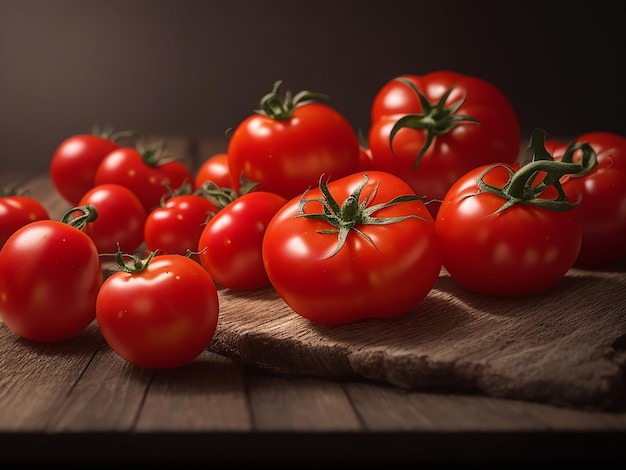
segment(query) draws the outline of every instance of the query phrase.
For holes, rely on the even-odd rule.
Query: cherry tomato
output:
[[[194,178],[192,173],[183,162],[176,160],[165,160],[162,153],[162,148],[142,150],[132,147],[120,147],[107,155],[101,162],[95,174],[95,185],[110,183],[120,184],[132,190],[140,199],[147,213],[160,205],[162,199],[168,196],[172,190],[177,190],[187,183],[193,191]]]
[[[56,149],[52,157],[49,170],[51,179],[56,189],[63,198],[73,205],[77,205],[81,197],[95,185],[94,180],[97,167],[105,156],[120,146],[117,141],[123,136],[130,135],[128,132],[113,133],[111,129],[106,129],[101,132],[95,128],[93,134],[78,134],[65,139]]]
[[[577,212],[583,223],[583,238],[581,250],[574,265],[584,267],[595,267],[618,260],[626,256],[626,188],[626,137],[613,133],[597,131],[584,134],[576,138],[573,142],[587,142],[596,153],[598,164],[592,171],[582,177],[566,176],[562,180],[563,187],[571,201],[578,201]],[[554,148],[554,159],[561,159],[568,148],[566,143]],[[580,152],[574,155],[574,162],[580,157]]]
[[[149,250],[161,253],[186,255],[196,251],[201,234],[210,216],[217,211],[216,205],[198,194],[179,194],[165,200],[161,207],[154,209],[148,216],[144,228],[144,239]]]
[[[432,217],[423,203],[401,178],[385,172],[372,171],[365,173],[358,173],[327,183],[320,179],[319,188],[312,189],[299,198],[293,198],[278,212],[267,227],[262,248],[262,253],[267,274],[276,292],[299,315],[319,324],[341,324],[367,318],[386,318],[405,314],[418,305],[432,289],[440,274],[442,254]]]
[[[208,181],[212,181],[217,187],[224,188],[233,188],[233,185],[229,171],[228,156],[226,153],[221,153],[209,157],[200,167],[196,173],[195,180],[195,188],[201,188],[202,184]]]
[[[443,266],[460,285],[475,292],[498,295],[525,295],[547,290],[556,284],[573,265],[582,244],[582,226],[576,211],[576,205],[569,202],[565,194],[560,194],[551,183],[544,184],[549,178],[557,182],[563,175],[583,171],[583,166],[549,160],[532,161],[520,167],[503,164],[484,165],[464,174],[450,189],[444,198],[436,220],[436,228],[444,249]],[[536,174],[541,174],[543,179],[537,180]]]
[[[0,250],[6,241],[17,229],[22,227],[27,224],[37,220],[46,220],[50,219],[47,209],[37,200],[31,197],[15,193],[15,191],[11,190],[0,196]]]
[[[308,188],[317,184],[320,175],[324,173],[336,178],[353,173],[358,169],[360,148],[357,134],[345,117],[328,105],[313,101],[323,95],[303,91],[281,102],[278,91],[281,82],[277,80],[272,91],[261,100],[261,110],[242,121],[235,129],[230,138],[228,149],[229,168],[234,189],[239,192],[240,178],[259,184],[254,190],[274,192],[288,199],[301,194]]]
[[[98,215],[95,220],[85,225],[83,231],[92,238],[100,254],[111,254],[121,250],[125,252],[134,253],[144,241],[143,234],[147,215],[144,206],[135,193],[126,187],[118,184],[109,183],[98,185],[89,190],[79,201],[79,207],[90,204],[96,207]]]
[[[28,224],[19,229],[8,239],[0,252],[0,317],[13,332],[28,340],[44,342],[62,341],[74,337],[86,328],[95,318],[96,297],[103,280],[103,274],[97,249],[91,238],[78,228],[78,221],[39,220]],[[95,217],[96,213],[91,209],[85,211],[86,216]]]
[[[125,360],[140,367],[153,368],[175,368],[191,362],[207,348],[213,337],[218,323],[219,305],[216,288],[210,276],[199,263],[180,255],[163,255],[156,257],[149,256],[144,260],[135,259],[134,268],[117,271],[105,280],[96,299],[96,318],[104,338],[113,351]],[[124,265],[120,260],[118,255],[118,265]]]
[[[266,227],[273,216],[287,201],[282,195],[264,191],[255,191],[243,195],[222,209],[210,219],[202,232],[198,245],[199,258],[201,263],[219,285],[235,290],[254,289],[270,285],[264,266],[261,252],[262,242]]]
[[[412,75],[401,75],[390,80],[377,92],[371,107],[371,125],[368,139],[375,169],[389,172],[403,178],[417,194],[431,201],[428,207],[434,217],[446,192],[457,179],[469,171],[481,165],[499,162],[512,164],[519,156],[521,134],[517,114],[503,93],[493,85],[479,78],[448,71],[437,71],[422,76]]]

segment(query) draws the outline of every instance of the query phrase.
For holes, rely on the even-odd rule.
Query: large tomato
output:
[[[583,223],[583,237],[582,246],[575,265],[589,267],[597,266],[618,260],[626,255],[626,182],[626,137],[608,132],[590,132],[577,137],[574,142],[587,142],[596,153],[598,165],[586,175],[579,177],[574,175],[563,177],[562,185],[571,201],[579,201],[577,211]],[[562,144],[554,148],[554,159],[562,159],[569,145]],[[580,151],[573,156],[576,162],[580,157]]]
[[[353,128],[344,116],[326,104],[314,101],[323,95],[306,92],[300,92],[292,98],[289,94],[282,102],[277,92],[281,82],[277,81],[272,92],[262,98],[259,111],[242,121],[232,133],[228,147],[229,168],[234,188],[238,192],[241,179],[257,183],[256,190],[274,192],[289,199],[316,185],[321,173],[337,178],[351,174],[358,169],[360,154],[359,140]]]
[[[0,194],[0,250],[6,241],[16,230],[33,221],[50,219],[47,209],[37,200],[31,197],[17,193],[14,189],[8,190],[3,194]]]
[[[134,258],[132,263],[124,264],[124,255],[118,253],[118,264],[121,269],[110,276],[104,281],[96,300],[96,317],[104,339],[117,354],[132,364],[149,368],[175,368],[191,362],[207,348],[214,335],[218,323],[219,301],[216,288],[211,278],[201,265],[187,257],[175,254],[153,257],[153,252],[145,259]]]
[[[407,313],[426,297],[439,277],[442,259],[442,255],[433,220],[426,207],[405,182],[396,176],[385,172],[372,171],[365,173],[356,173],[329,183],[320,178],[319,186],[289,201],[275,216],[267,227],[263,243],[262,252],[267,274],[275,290],[292,310],[303,317],[320,324],[342,324],[366,318],[387,318]]]
[[[98,217],[84,226],[83,231],[93,239],[100,254],[109,254],[116,253],[118,249],[127,252],[134,253],[144,241],[144,226],[147,216],[144,206],[134,192],[122,185],[112,183],[93,186],[79,201],[79,206],[92,205],[96,208]]]
[[[433,202],[428,205],[431,214],[435,216],[441,200],[453,183],[464,174],[481,165],[498,162],[514,163],[519,155],[521,134],[517,114],[503,93],[493,85],[479,78],[448,71],[437,71],[424,75],[401,75],[386,82],[374,98],[371,109],[371,125],[368,139],[374,168],[397,175],[405,180],[417,194]]]
[[[276,213],[287,201],[282,195],[264,191],[254,191],[241,196],[223,208],[208,221],[201,234],[198,243],[198,250],[200,261],[216,282],[223,287],[238,290],[254,289],[270,285],[264,266],[262,256],[262,243],[266,228],[269,222]]]
[[[95,180],[96,185],[111,183],[119,184],[132,190],[140,199],[147,213],[160,205],[162,199],[187,184],[193,191],[195,179],[191,171],[182,161],[165,157],[163,153],[163,147],[158,147],[143,149],[132,147],[121,147],[108,154],[101,162],[96,171]]]
[[[83,217],[69,220],[67,212],[62,221],[50,220],[41,220],[30,223],[17,230],[7,241],[0,252],[0,317],[13,332],[27,340],[49,342],[65,340],[73,337],[82,331],[95,319],[96,297],[103,280],[103,275],[98,252],[93,240],[80,229],[89,220],[98,215],[92,208],[83,208]]]
[[[80,199],[94,184],[94,178],[98,166],[105,156],[120,146],[118,141],[121,137],[133,134],[129,132],[122,132],[114,133],[111,129],[107,128],[101,131],[95,128],[93,134],[80,134],[72,136],[62,141],[56,149],[51,159],[49,171],[52,182],[61,196],[73,205],[77,205]]]
[[[448,191],[439,210],[436,222],[437,232],[443,246],[443,266],[460,285],[475,292],[498,295],[525,295],[547,290],[556,284],[573,265],[582,244],[582,227],[574,204],[570,203],[562,189],[555,186],[563,175],[586,171],[591,165],[558,162],[541,158],[522,165],[494,164],[481,166],[463,175]]]

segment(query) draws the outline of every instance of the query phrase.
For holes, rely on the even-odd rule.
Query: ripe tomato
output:
[[[195,188],[201,188],[202,184],[208,181],[212,181],[218,188],[233,188],[233,185],[229,171],[228,156],[226,153],[220,153],[210,157],[204,161],[196,173],[195,180]]]
[[[51,342],[65,340],[73,337],[85,329],[95,318],[96,297],[103,280],[103,274],[97,249],[92,239],[78,228],[79,219],[69,221],[41,220],[30,223],[17,230],[7,241],[0,252],[0,317],[13,332],[26,339],[34,341]],[[88,220],[96,215],[92,208],[84,212]]]
[[[581,248],[575,265],[585,267],[594,267],[618,260],[626,255],[626,182],[626,137],[608,132],[590,132],[577,137],[573,142],[587,142],[596,153],[598,165],[591,171],[580,178],[574,175],[563,177],[562,184],[571,201],[579,201],[577,212],[583,223],[583,239]],[[569,146],[562,144],[554,148],[554,159],[561,159]],[[573,156],[575,162],[580,156],[579,152]]]
[[[403,178],[417,194],[433,202],[427,207],[435,217],[442,198],[453,183],[464,174],[481,165],[498,162],[513,163],[518,158],[521,134],[517,114],[503,93],[493,85],[479,78],[448,71],[438,71],[423,75],[401,75],[386,82],[374,98],[371,109],[371,125],[368,139],[375,169],[389,172]]]
[[[104,281],[96,300],[96,318],[104,338],[109,345],[120,357],[137,366],[151,368],[175,368],[191,362],[207,348],[214,335],[218,323],[219,305],[216,288],[211,278],[200,264],[182,255],[166,255],[152,257],[153,253],[144,260],[135,259],[134,268],[123,269],[114,273]],[[123,255],[118,256],[118,265],[123,266]]]
[[[407,313],[426,297],[436,282],[440,273],[442,256],[432,217],[422,202],[405,182],[396,176],[385,172],[371,171],[367,173],[356,173],[327,184],[320,178],[319,188],[312,189],[300,198],[293,198],[274,216],[267,228],[261,249],[268,277],[277,293],[298,314],[314,322],[324,324],[340,324],[366,318],[387,318]]]
[[[170,254],[186,255],[190,252],[195,252],[202,232],[211,214],[217,211],[216,206],[206,198],[196,194],[179,194],[166,199],[161,207],[155,208],[148,216],[144,228],[144,239],[149,250]]]
[[[46,220],[50,219],[47,209],[37,200],[31,197],[15,193],[15,191],[11,190],[0,196],[0,250],[8,238],[18,229],[29,223],[38,220]]]
[[[198,252],[201,263],[219,285],[235,290],[254,289],[270,285],[264,266],[261,252],[262,242],[266,227],[273,216],[287,201],[282,195],[264,191],[254,191],[241,196],[225,207],[209,220],[201,234],[198,244]]]
[[[273,192],[289,199],[301,194],[308,188],[316,184],[322,173],[337,178],[348,175],[358,170],[360,149],[357,134],[345,117],[328,105],[312,101],[322,95],[302,91],[292,98],[290,94],[282,103],[277,92],[281,82],[277,80],[272,91],[261,100],[261,110],[240,123],[231,135],[228,148],[229,169],[234,188],[238,192],[242,175],[248,181],[259,183],[255,190]]]
[[[134,192],[122,185],[110,183],[95,186],[82,196],[79,202],[79,206],[92,205],[97,209],[98,217],[84,226],[83,231],[90,236],[101,254],[109,254],[116,253],[119,249],[124,252],[134,253],[144,241],[143,232],[147,214],[142,203]]]
[[[56,149],[51,160],[49,171],[52,182],[61,196],[73,205],[77,205],[80,199],[94,184],[94,179],[97,168],[104,157],[115,149],[119,148],[118,139],[131,134],[127,132],[113,133],[109,128],[102,131],[95,129],[93,134],[78,134],[65,139]]]
[[[572,266],[579,252],[582,241],[582,226],[574,205],[567,200],[567,195],[558,191],[553,183],[564,175],[587,171],[583,165],[550,160],[532,160],[523,166],[502,164],[483,165],[465,174],[448,191],[438,212],[436,226],[444,251],[443,266],[459,284],[470,290],[482,293],[500,295],[525,295],[547,290],[556,284]],[[543,178],[537,181],[537,175]]]
[[[167,159],[161,153],[163,148],[148,149],[144,151],[133,147],[120,147],[107,155],[101,162],[95,174],[95,185],[110,183],[120,184],[132,190],[140,199],[147,213],[160,205],[162,198],[166,197],[172,190],[177,190],[187,183],[193,189],[194,179],[193,174],[182,161]]]

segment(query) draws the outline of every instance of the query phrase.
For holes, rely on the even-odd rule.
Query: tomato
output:
[[[217,209],[215,205],[207,199],[197,194],[179,194],[166,199],[161,207],[155,208],[148,216],[144,228],[144,239],[149,250],[170,254],[186,255],[196,251],[201,234],[209,218]]]
[[[434,220],[423,203],[402,179],[386,172],[370,171],[341,178],[327,184],[320,178],[319,187],[307,191],[303,196],[290,200],[273,218],[267,228],[263,242],[262,253],[267,274],[275,290],[294,312],[316,323],[325,324],[343,324],[366,318],[387,318],[407,313],[421,302],[432,289],[440,274],[442,257],[441,248],[435,231]]]
[[[499,295],[525,295],[547,290],[556,284],[572,266],[579,252],[582,241],[582,227],[576,211],[576,206],[567,201],[565,193],[561,196],[548,179],[557,181],[561,175],[582,171],[582,165],[542,160],[534,160],[518,169],[517,165],[499,164],[484,165],[464,174],[448,191],[438,212],[436,226],[444,251],[443,265],[453,279],[469,290],[481,293]],[[544,176],[537,184],[535,172]],[[548,182],[546,189],[541,182]]]
[[[92,238],[101,254],[115,254],[119,249],[125,252],[134,253],[144,241],[143,234],[145,221],[147,216],[144,206],[135,193],[128,188],[118,184],[109,183],[95,186],[82,196],[79,202],[79,206],[92,205],[96,208],[98,215],[95,220],[85,225],[83,231]]]
[[[576,138],[573,142],[586,142],[596,151],[598,166],[582,177],[570,176],[563,177],[562,184],[571,201],[579,201],[577,212],[582,220],[583,230],[583,241],[575,265],[582,267],[597,267],[620,259],[626,256],[626,187],[626,137],[612,133],[599,131],[586,133]],[[562,144],[554,148],[554,159],[561,159],[569,146]],[[578,152],[574,157],[575,161],[579,156]]]
[[[201,234],[198,244],[198,252],[201,263],[219,285],[235,290],[244,290],[270,286],[263,262],[261,249],[266,227],[273,216],[287,201],[282,195],[264,191],[254,191],[241,196],[225,207],[209,220]]]
[[[120,184],[132,190],[140,199],[147,213],[160,205],[162,198],[167,197],[172,190],[177,190],[187,183],[193,190],[194,179],[193,174],[182,161],[168,159],[161,153],[164,148],[157,148],[142,150],[132,147],[120,147],[107,155],[101,162],[95,174],[95,185],[110,183]]]
[[[239,191],[240,177],[259,184],[254,190],[273,192],[281,195],[288,199],[299,195],[308,188],[317,184],[320,175],[324,173],[336,178],[353,173],[358,169],[360,148],[357,134],[343,115],[328,105],[313,101],[322,95],[302,91],[293,97],[289,95],[282,103],[277,93],[281,82],[277,80],[272,91],[261,100],[261,110],[242,121],[232,133],[227,150],[231,177],[235,190]]]
[[[14,190],[7,190],[4,194],[0,195],[0,250],[8,238],[18,229],[29,223],[38,220],[46,220],[50,219],[47,209],[37,200],[31,197],[16,193]]]
[[[28,340],[44,342],[62,341],[74,337],[86,328],[95,318],[96,297],[103,280],[103,274],[97,249],[91,238],[78,228],[82,219],[72,221],[40,220],[32,222],[19,229],[8,239],[0,252],[0,316],[11,331]],[[85,221],[97,215],[92,208],[84,209]]]
[[[210,157],[202,163],[195,176],[195,188],[201,188],[202,184],[208,181],[212,181],[217,186],[221,188],[233,188],[233,185],[229,171],[228,154],[224,153],[219,153]]]
[[[123,132],[113,133],[111,129],[106,129],[101,132],[95,128],[93,134],[77,134],[62,141],[55,151],[50,162],[49,174],[56,189],[63,198],[73,205],[77,205],[80,199],[94,184],[94,179],[97,168],[104,157],[115,149],[119,148],[118,139],[131,134],[130,132]]]
[[[519,155],[521,133],[517,114],[503,93],[493,85],[479,78],[448,71],[437,71],[424,75],[401,75],[392,79],[383,85],[374,98],[371,109],[371,124],[368,139],[374,167],[378,170],[389,172],[403,178],[417,194],[431,201],[428,208],[435,217],[441,200],[453,183],[464,174],[481,165],[499,162],[514,163]]]
[[[200,264],[184,256],[174,254],[153,257],[153,253],[143,260],[134,257],[134,267],[117,271],[105,280],[96,299],[96,316],[102,335],[112,350],[125,360],[140,367],[153,368],[175,368],[191,362],[207,348],[214,335],[218,323],[219,305],[216,288],[211,278]],[[123,266],[123,255],[118,255],[118,265]]]

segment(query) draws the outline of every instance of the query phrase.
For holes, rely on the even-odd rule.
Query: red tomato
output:
[[[149,251],[156,251],[168,254],[175,254],[186,255],[190,252],[195,252],[202,232],[211,214],[217,211],[216,206],[206,198],[195,194],[180,194],[165,200],[161,207],[154,209],[148,216],[144,228],[144,238]]]
[[[281,82],[277,81],[272,91],[261,100],[261,111],[250,116],[239,124],[231,135],[227,152],[231,177],[235,190],[239,191],[241,175],[248,181],[259,183],[255,190],[273,192],[289,199],[301,194],[308,188],[317,184],[320,175],[324,173],[336,178],[350,174],[358,170],[360,148],[357,134],[345,117],[328,105],[311,101],[320,95],[307,92],[302,92],[284,102],[279,99],[278,88]]]
[[[425,206],[405,182],[392,174],[376,171],[351,175],[327,184],[320,180],[319,188],[312,189],[300,198],[293,198],[275,216],[267,227],[262,249],[263,258],[268,276],[275,290],[296,313],[314,322],[324,324],[342,324],[366,318],[387,318],[407,313],[425,298],[436,282],[440,273],[442,257],[441,250],[435,231],[434,221]]]
[[[402,75],[387,82],[375,96],[371,109],[371,126],[368,139],[375,169],[389,172],[403,178],[417,194],[433,202],[427,207],[435,217],[441,200],[454,182],[467,172],[481,165],[499,162],[514,163],[519,156],[521,132],[516,112],[500,90],[482,79],[448,71],[438,71],[423,75]]]
[[[80,134],[69,137],[58,146],[52,157],[49,170],[51,179],[55,187],[62,197],[73,205],[77,205],[81,197],[95,184],[94,179],[97,168],[104,157],[115,149],[119,148],[118,139],[129,134],[128,132],[113,133],[108,129],[102,132],[95,130],[93,134]]]
[[[0,253],[0,316],[11,330],[18,335],[31,341],[52,342],[72,338],[85,329],[95,318],[96,297],[103,280],[103,274],[97,249],[92,239],[75,226],[62,221],[48,220],[39,220],[24,226],[16,231],[6,242]]]
[[[221,210],[209,220],[200,237],[198,248],[200,262],[219,285],[235,290],[254,289],[270,285],[264,266],[261,252],[262,242],[266,227],[273,216],[287,201],[282,195],[264,191],[255,191],[241,196]]]
[[[195,188],[201,188],[202,184],[208,181],[212,181],[217,186],[221,188],[233,188],[233,184],[230,176],[228,160],[228,155],[225,153],[221,153],[209,157],[200,167],[196,173],[195,182]]]
[[[436,220],[437,232],[442,242],[444,255],[443,266],[458,283],[469,290],[481,293],[500,295],[519,295],[532,294],[549,289],[559,281],[572,266],[580,249],[582,238],[582,227],[575,210],[556,211],[534,203],[539,201],[548,206],[556,192],[547,190],[530,199],[531,191],[524,185],[515,185],[517,192],[510,195],[521,199],[516,203],[504,193],[500,194],[483,187],[483,183],[501,191],[511,180],[517,166],[494,164],[478,167],[457,180],[445,196]],[[523,167],[516,172],[528,172],[530,167]]]
[[[92,238],[100,254],[112,254],[118,252],[118,244],[121,251],[129,253],[134,253],[144,241],[143,232],[147,214],[142,203],[134,192],[122,185],[110,183],[98,185],[89,190],[79,201],[79,206],[91,204],[96,208],[98,216],[95,220],[85,225],[83,231]]]
[[[207,348],[213,337],[217,326],[219,311],[219,302],[216,289],[212,279],[200,264],[184,256],[178,255],[164,255],[141,260],[139,269],[129,271],[121,270],[114,273],[104,281],[96,300],[96,317],[101,331],[107,343],[120,357],[137,366],[151,368],[175,368],[191,362]]]
[[[5,195],[0,195],[0,250],[8,238],[18,229],[29,223],[38,220],[46,220],[50,219],[47,209],[37,200],[28,196],[16,194],[10,192]]]
[[[147,213],[160,205],[162,198],[167,197],[172,190],[177,190],[187,183],[193,190],[194,176],[183,162],[176,160],[170,160],[164,161],[159,153],[152,150],[144,152],[132,147],[121,147],[107,155],[99,165],[95,175],[95,185],[110,183],[120,184],[132,190],[140,199]]]
[[[579,201],[577,212],[583,223],[583,237],[582,246],[575,265],[583,267],[594,267],[618,260],[626,255],[626,182],[626,137],[608,132],[590,132],[577,137],[574,142],[587,142],[596,153],[598,165],[591,171],[582,177],[564,177],[562,182],[564,190],[572,201]],[[554,148],[554,159],[561,159],[568,145],[563,144]],[[574,161],[581,155],[575,154]]]

